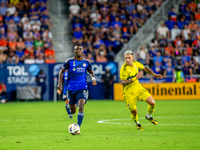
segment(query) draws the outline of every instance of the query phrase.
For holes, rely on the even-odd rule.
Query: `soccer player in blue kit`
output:
[[[71,112],[73,115],[76,111],[76,103],[78,102],[79,107],[79,111],[77,119],[77,123],[80,127],[81,125],[83,120],[84,114],[84,105],[86,102],[88,97],[87,84],[86,78],[87,72],[88,71],[92,79],[93,85],[95,85],[97,84],[92,69],[91,63],[87,60],[83,58],[83,48],[80,44],[76,44],[74,48],[75,57],[69,58],[64,64],[62,68],[59,73],[57,91],[58,93],[62,91],[63,74],[67,69],[68,73],[68,84],[67,88],[68,92],[68,97],[70,101],[69,101]]]
[[[67,92],[68,80],[68,71],[65,71],[63,74],[63,83],[64,81],[63,86],[63,99],[65,102],[65,107],[68,114],[69,119],[72,119],[73,115],[72,116],[71,110],[69,104],[69,100]]]

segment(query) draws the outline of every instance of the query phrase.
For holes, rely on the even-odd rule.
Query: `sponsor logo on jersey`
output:
[[[85,72],[85,68],[82,68],[78,67],[76,68],[77,72]]]

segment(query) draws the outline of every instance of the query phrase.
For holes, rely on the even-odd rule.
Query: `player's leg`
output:
[[[72,105],[70,104],[71,113],[74,114],[76,113],[76,104]]]
[[[131,112],[131,117],[132,119],[136,124],[139,123],[138,118],[137,112],[137,108],[135,104],[134,109],[135,110],[130,110]]]
[[[147,116],[148,118],[153,117],[150,115],[152,115],[155,109],[156,103],[155,105],[155,101],[152,96],[149,96],[146,100],[147,104],[148,102],[147,111]]]
[[[137,108],[135,104],[135,109],[131,111],[131,117],[132,119],[135,123],[137,129],[140,130],[144,130],[139,121],[138,120]]]
[[[129,95],[125,95],[127,96],[124,96],[126,103],[127,108],[129,109],[131,113],[131,117],[132,119],[135,123],[138,130],[143,130],[143,128],[140,124],[138,120],[137,107],[136,106],[137,100],[137,96],[133,98],[132,97],[134,96]]]
[[[153,119],[152,115],[155,109],[155,101],[149,92],[144,88],[139,92],[139,96],[138,98],[143,101],[146,101],[148,103],[147,110],[147,115],[145,117],[146,119],[151,121],[152,123],[156,125],[157,124],[159,123],[154,119]]]
[[[72,119],[72,115],[73,116],[71,112],[71,110],[69,104],[69,100],[67,94],[68,93],[63,93],[63,99],[65,102],[65,108],[68,114],[69,119]]]
[[[72,116],[71,110],[69,104],[69,100],[67,99],[65,99],[65,107],[68,114],[69,119],[72,119],[73,115]]]
[[[71,113],[74,114],[76,113],[76,94],[71,91],[68,91],[68,96],[67,96],[69,100],[68,102],[69,102]]]
[[[152,96],[149,96],[146,100],[147,104],[148,102],[147,111],[147,115],[145,117],[146,119],[151,121],[153,124],[157,125],[158,123],[152,116],[153,112],[154,112],[156,104],[155,105],[155,101]]]
[[[85,99],[79,99],[78,103],[79,107],[79,111],[77,119],[77,123],[80,127],[81,126],[84,116],[84,109]]]
[[[81,126],[84,116],[84,106],[87,100],[88,96],[88,91],[86,90],[79,90],[76,96],[77,100],[78,98],[79,111],[77,119],[77,123],[80,127]]]

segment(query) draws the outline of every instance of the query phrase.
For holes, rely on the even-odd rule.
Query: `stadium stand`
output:
[[[164,77],[173,77],[175,72],[176,68],[181,68],[183,72],[187,82],[194,82],[199,81],[200,69],[200,27],[199,21],[200,9],[200,5],[199,1],[189,0],[191,1],[182,1],[179,6],[179,10],[177,14],[174,9],[176,8],[172,7],[168,15],[168,20],[161,22],[160,27],[157,29],[155,38],[151,42],[148,46],[142,45],[140,49],[137,52],[137,59],[142,63],[147,65],[151,68],[156,72],[164,75]]]
[[[99,0],[95,1],[87,0],[69,0],[70,7],[69,5],[70,16],[72,24],[72,31],[71,33],[73,37],[72,43],[81,43],[84,47],[84,53],[87,58],[93,61],[102,62],[113,61],[116,54],[140,28],[144,25],[146,21],[162,4],[163,0],[152,0],[148,1],[142,0],[121,0],[117,1],[113,0]]]
[[[29,64],[36,63],[40,64],[45,63],[55,63],[55,53],[52,47],[52,35],[51,31],[52,24],[49,15],[47,0],[23,0],[13,1],[1,0],[0,3],[0,63],[19,64],[24,64],[22,63]]]

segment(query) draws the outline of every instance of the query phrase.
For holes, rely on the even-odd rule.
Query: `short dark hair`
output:
[[[81,46],[81,47],[83,46],[79,43],[78,43],[74,45],[74,47],[77,46]]]

